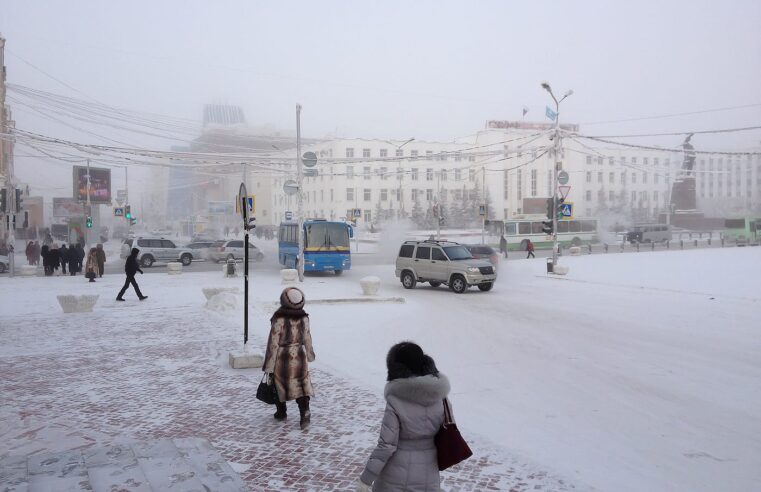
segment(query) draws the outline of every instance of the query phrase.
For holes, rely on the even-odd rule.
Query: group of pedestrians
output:
[[[106,256],[103,245],[99,243],[96,247],[91,248],[86,256],[84,247],[81,243],[73,244],[69,248],[64,243],[60,247],[54,242],[47,245],[44,241],[41,247],[37,241],[29,241],[25,252],[29,265],[39,265],[41,259],[45,276],[52,276],[61,270],[61,274],[66,275],[68,270],[69,276],[75,276],[83,271],[83,262],[85,269],[85,275],[92,283],[97,278],[103,276],[105,268]]]
[[[503,254],[504,258],[508,258],[508,244],[506,238],[502,235],[499,243],[500,253]],[[527,258],[535,258],[534,249],[535,248],[533,243],[530,239],[526,239],[526,244]]]
[[[433,359],[425,353],[419,345],[411,342],[400,342],[391,347],[386,357],[387,381],[384,392],[386,405],[377,446],[372,452],[356,485],[357,492],[376,491],[440,491],[440,477],[437,446],[434,439],[445,421],[446,399],[450,389],[450,382],[437,368]],[[299,408],[301,429],[305,429],[311,422],[309,403],[314,393],[308,366],[315,358],[310,329],[309,315],[304,311],[305,299],[303,292],[296,287],[289,287],[281,292],[280,306],[270,319],[271,326],[262,370],[268,374],[266,380],[275,387],[277,395],[275,419],[283,422],[287,417],[286,401],[295,400]]]

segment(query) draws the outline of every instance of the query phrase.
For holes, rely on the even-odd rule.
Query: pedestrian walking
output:
[[[83,263],[86,255],[85,254],[84,246],[82,243],[78,243],[77,246],[77,273],[79,273],[83,271]]]
[[[34,261],[33,265],[38,265],[40,264],[41,254],[41,247],[38,241],[36,240],[35,239],[34,246],[33,255]]]
[[[34,243],[33,241],[29,241],[25,249],[25,252],[29,266],[34,264]]]
[[[79,254],[78,250],[77,245],[71,244],[68,250],[68,259],[69,275],[74,277],[77,273],[77,270],[79,262]]]
[[[263,367],[263,371],[272,375],[279,399],[274,416],[275,420],[284,420],[287,416],[286,401],[296,400],[300,414],[300,426],[303,430],[310,424],[311,416],[309,405],[310,399],[314,394],[307,363],[316,360],[313,348],[308,314],[303,310],[305,299],[303,292],[296,287],[287,287],[280,295],[280,306],[270,319],[271,325]]]
[[[507,258],[507,243],[506,238],[502,234],[499,243],[500,251],[503,255],[504,258]]]
[[[101,279],[103,275],[105,267],[106,257],[105,251],[102,243],[98,243],[96,247],[97,257],[98,271],[98,275]]]
[[[533,242],[529,239],[527,243],[526,249],[528,252],[527,259],[530,258],[535,258],[534,250],[534,246]]]
[[[70,249],[66,247],[66,244],[62,244],[59,250],[60,256],[60,262],[62,273],[62,275],[66,275],[67,273],[66,269],[68,264],[69,259]]]
[[[139,252],[139,248],[132,248],[130,256],[126,259],[125,266],[126,280],[116,299],[118,301],[124,301],[123,296],[131,283],[138,297],[141,301],[147,298],[149,296],[143,296],[135,279],[136,272],[144,273],[139,267],[137,260],[137,256]]]
[[[85,275],[89,280],[89,282],[95,282],[95,279],[98,275],[99,270],[98,265],[98,257],[97,248],[91,247],[87,257],[85,268]]]
[[[391,347],[386,358],[387,370],[387,381],[384,391],[386,405],[377,447],[372,451],[356,488],[358,492],[368,491],[371,485],[373,492],[416,491],[440,491],[440,476],[434,439],[445,420],[444,401],[450,390],[449,379],[438,371],[432,358],[424,353],[421,347],[411,342],[402,342]]]

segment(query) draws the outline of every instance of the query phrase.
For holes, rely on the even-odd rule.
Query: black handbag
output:
[[[443,399],[445,418],[444,422],[435,436],[434,439],[437,451],[438,470],[442,471],[461,462],[468,458],[473,454],[467,443],[462,437],[456,425],[452,416],[448,400]]]
[[[265,373],[261,381],[258,386],[256,394],[257,399],[267,404],[276,404],[279,400],[277,390],[274,383],[274,380],[271,380],[271,376],[269,373]]]

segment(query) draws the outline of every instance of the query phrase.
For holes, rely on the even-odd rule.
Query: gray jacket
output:
[[[404,491],[409,492],[440,491],[440,481],[434,437],[444,420],[443,399],[448,395],[450,388],[449,380],[440,372],[438,376],[430,375],[392,380],[386,384],[384,393],[387,403],[377,446],[372,453],[360,478],[365,484],[373,485],[372,492],[391,492]]]

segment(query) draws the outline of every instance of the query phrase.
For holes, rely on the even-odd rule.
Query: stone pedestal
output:
[[[167,273],[170,275],[178,275],[182,273],[182,270],[183,266],[181,263],[177,262],[171,262],[167,264]]]
[[[298,270],[294,269],[280,269],[281,280],[281,284],[285,285],[286,284],[291,284],[296,282],[298,278]]]
[[[556,275],[565,275],[569,272],[569,268],[568,266],[560,265],[554,265],[553,271],[552,273]]]
[[[87,312],[91,312],[99,297],[99,295],[58,295],[57,299],[64,313]]]
[[[243,350],[237,351],[231,351],[229,354],[229,364],[231,368],[236,369],[257,368],[261,368],[264,362],[264,358],[261,354],[254,352],[246,346]]]
[[[578,246],[573,246],[569,248],[569,252],[571,256],[580,256],[581,254],[581,248]]]
[[[37,275],[37,266],[33,265],[22,265],[18,270],[20,276],[25,277],[32,277]]]
[[[375,276],[367,276],[360,279],[360,284],[364,295],[372,296],[377,295],[380,285],[380,278]]]

